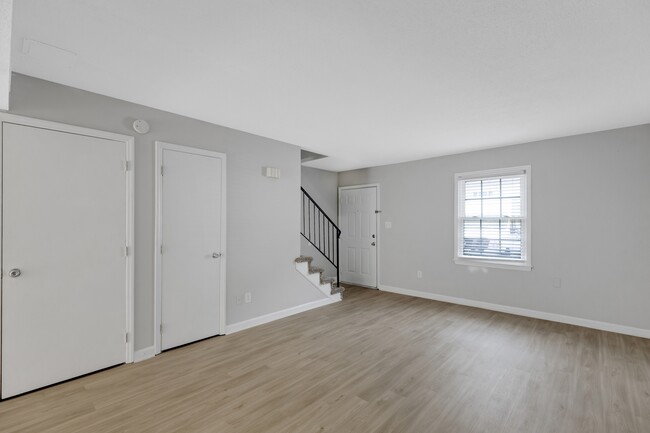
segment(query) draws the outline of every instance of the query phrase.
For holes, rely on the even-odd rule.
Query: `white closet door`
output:
[[[126,156],[126,143],[33,127],[3,123],[2,204],[3,220],[2,235],[2,397],[8,397],[94,371],[125,362],[126,358],[126,336],[127,279],[124,249],[127,236],[126,200],[126,176],[122,166]]]
[[[160,195],[161,205],[161,242],[162,246],[161,261],[161,350],[167,349],[219,334],[220,330],[220,300],[222,237],[221,231],[222,189],[222,159],[202,150],[195,154],[191,148],[177,150],[180,146],[173,149],[162,149],[162,187]]]

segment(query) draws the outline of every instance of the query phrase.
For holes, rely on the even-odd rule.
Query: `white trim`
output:
[[[529,173],[531,168],[530,165],[526,165],[522,166],[508,167],[503,168],[483,170],[470,172],[457,173],[455,176],[456,180],[466,180],[480,178],[500,177],[512,175],[517,175]]]
[[[454,297],[384,285],[380,285],[380,290],[388,292],[466,306],[516,315],[578,326],[650,339],[650,329],[646,329],[576,317],[504,305],[491,303],[463,298]]]
[[[532,169],[531,165],[508,167],[500,169],[493,169],[461,173],[454,174],[454,263],[459,265],[491,268],[510,269],[515,270],[530,271],[533,269],[532,262],[532,243],[531,239],[532,203]],[[525,254],[525,260],[510,260],[506,259],[473,257],[459,255],[459,191],[458,185],[459,181],[480,178],[499,177],[524,174],[526,185],[526,190],[525,243],[526,247]]]
[[[353,185],[340,187],[338,188],[337,201],[337,222],[340,226],[341,217],[340,200],[342,190],[369,188],[375,188],[376,194],[376,207],[379,212],[375,214],[376,218],[376,286],[368,286],[362,285],[360,286],[378,289],[380,282],[380,266],[381,238],[380,233],[382,229],[381,222],[380,183],[373,183],[371,184]],[[361,285],[356,283],[354,284]],[[339,265],[340,267],[340,260]]]
[[[155,355],[155,347],[154,345],[135,351],[134,357],[134,361],[133,362],[137,363],[154,357]]]
[[[300,313],[313,309],[339,302],[341,299],[340,293],[331,297],[307,303],[268,314],[229,325],[226,326],[226,335],[230,334],[264,324]]]
[[[491,268],[506,269],[528,271],[532,270],[532,266],[519,261],[510,262],[506,260],[500,261],[492,261],[484,259],[479,258],[475,259],[462,257],[454,259],[454,263],[459,265],[472,266],[480,268]]]
[[[0,112],[0,121],[4,123],[10,123],[20,125],[36,127],[38,128],[71,133],[81,135],[106,139],[121,142],[126,142],[134,140],[133,136],[98,130],[72,125],[65,124],[57,122],[31,118],[7,113]]]
[[[134,137],[127,135],[93,129],[6,113],[0,112],[0,125],[7,123],[92,137],[125,143],[125,158],[128,164],[128,169],[126,173],[126,215],[126,243],[129,251],[126,262],[126,279],[125,283],[126,297],[126,318],[125,329],[129,336],[125,345],[125,363],[132,363],[134,358],[135,323],[134,308],[135,301],[134,290],[134,204]],[[2,225],[2,159],[0,151],[0,228]],[[2,147],[3,130],[0,126],[0,150]],[[2,262],[1,249],[0,250],[0,263]],[[0,315],[2,309],[0,296]]]
[[[373,183],[369,184],[353,185],[338,187],[338,191],[352,189],[371,188],[374,187],[379,188],[380,184],[378,183]]]
[[[219,334],[226,334],[226,267],[227,255],[225,250],[227,245],[227,226],[226,222],[227,208],[227,190],[226,186],[227,174],[227,154],[214,151],[158,141],[155,141],[155,165],[154,169],[155,175],[155,231],[154,254],[154,347],[155,354],[161,353],[161,336],[160,329],[162,312],[161,307],[161,280],[162,276],[161,269],[161,262],[162,220],[162,202],[161,198],[162,188],[162,175],[161,171],[163,150],[172,150],[199,155],[214,157],[222,159],[222,177],[221,182],[222,186],[221,227],[221,255],[220,264],[221,268],[220,295],[220,315]]]
[[[127,215],[126,219],[127,227],[127,238],[126,242],[128,247],[126,280],[127,288],[127,331],[130,337],[127,343],[127,349],[126,362],[134,362],[135,322],[135,297],[134,292],[135,258],[135,221],[134,217],[135,211],[135,164],[134,137],[128,136],[126,143],[126,201]]]

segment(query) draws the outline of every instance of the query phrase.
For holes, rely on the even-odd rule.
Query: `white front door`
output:
[[[161,330],[160,349],[164,350],[223,333],[221,328],[223,253],[222,210],[225,203],[222,186],[225,160],[222,154],[185,147],[158,143],[158,158],[162,167],[159,196],[160,204],[159,210],[160,264],[160,306]]]
[[[2,398],[9,397],[94,371],[126,362],[127,355],[125,338],[127,327],[127,259],[124,254],[127,238],[127,177],[123,167],[127,157],[127,146],[124,142],[3,122],[2,139]]]
[[[339,195],[339,220],[341,232],[340,249],[340,259],[341,281],[371,287],[377,287],[377,186],[370,187],[348,188],[341,188]]]

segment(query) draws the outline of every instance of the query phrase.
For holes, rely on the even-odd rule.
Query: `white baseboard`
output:
[[[244,330],[249,328],[267,323],[293,315],[316,308],[334,303],[341,300],[340,293],[331,297],[311,302],[282,310],[226,326],[226,335]]]
[[[154,357],[155,355],[155,347],[151,346],[135,351],[134,356],[134,363],[140,362]]]
[[[628,335],[650,339],[650,329],[645,329],[610,323],[546,312],[473,300],[464,298],[460,298],[420,291],[383,285],[379,285],[379,290],[400,294],[467,306],[517,315],[579,326]]]

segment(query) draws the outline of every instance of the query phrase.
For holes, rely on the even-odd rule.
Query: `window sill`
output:
[[[454,261],[458,265],[470,266],[486,268],[491,268],[508,269],[526,271],[531,271],[532,267],[529,263],[515,262],[496,261],[492,260],[478,259],[460,258],[456,257]]]

